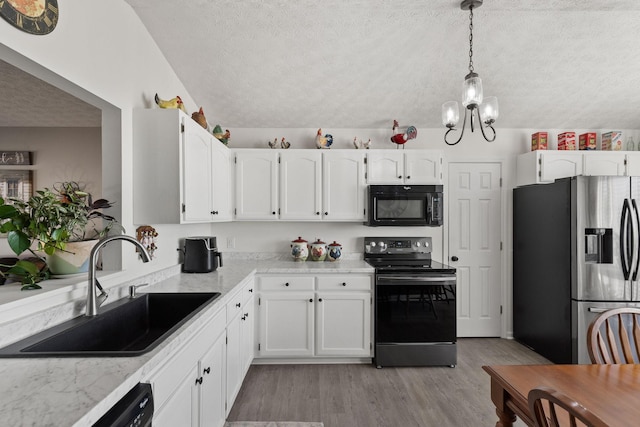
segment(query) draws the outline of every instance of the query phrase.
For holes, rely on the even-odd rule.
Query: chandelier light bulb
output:
[[[447,101],[442,106],[442,121],[443,125],[451,128],[456,126],[459,121],[459,104],[455,101]]]
[[[469,73],[463,82],[463,86],[462,103],[464,107],[468,107],[470,105],[477,106],[481,104],[483,100],[483,94],[482,81],[480,77],[475,73]]]
[[[493,96],[485,97],[483,104],[481,106],[481,111],[482,121],[485,123],[491,123],[495,122],[499,115],[499,110],[497,97]]]

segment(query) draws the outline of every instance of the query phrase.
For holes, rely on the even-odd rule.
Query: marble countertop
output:
[[[96,421],[137,383],[148,378],[151,372],[196,332],[203,320],[210,318],[227,302],[237,286],[256,273],[261,274],[373,273],[373,268],[361,260],[341,260],[337,262],[295,262],[288,260],[225,259],[224,266],[214,272],[205,274],[175,274],[140,290],[146,292],[220,292],[221,296],[191,319],[151,352],[137,357],[115,358],[0,358],[0,418],[2,425],[21,426],[90,426]]]

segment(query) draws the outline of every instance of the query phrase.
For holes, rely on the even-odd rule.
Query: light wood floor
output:
[[[377,369],[372,365],[252,365],[228,418],[229,421],[322,421],[325,427],[420,427],[440,426],[465,427],[494,426],[497,420],[494,407],[491,401],[489,376],[480,368],[484,365],[511,364],[541,364],[550,362],[514,341],[494,338],[467,338],[458,340],[458,365],[454,367],[389,368]],[[525,425],[518,420],[517,426]]]

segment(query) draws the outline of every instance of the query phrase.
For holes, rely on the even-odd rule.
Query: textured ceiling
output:
[[[468,12],[462,11],[458,0],[322,0],[245,0],[126,0],[135,10],[194,99],[203,106],[209,120],[227,127],[279,127],[372,128],[387,127],[393,119],[420,127],[441,127],[441,104],[448,100],[459,100],[468,62]],[[501,107],[497,128],[640,128],[640,44],[637,36],[640,24],[640,2],[633,0],[539,0],[533,1],[487,0],[474,12],[474,65],[484,82],[485,95],[497,95]]]
[[[459,0],[295,0],[125,0],[137,13],[198,105],[187,105],[189,112],[202,105],[209,121],[227,128],[387,128],[393,119],[420,127],[440,127],[441,103],[459,98],[468,63],[468,12],[460,10]],[[531,1],[487,0],[474,13],[474,66],[484,82],[485,95],[497,95],[501,107],[496,128],[640,129],[640,45],[637,34],[640,26],[640,3],[636,0],[542,0]],[[0,126],[100,126],[100,111],[0,61],[0,93],[12,102],[0,103]],[[164,99],[176,96],[158,87],[157,91]]]
[[[101,110],[35,77],[5,62],[0,60],[0,92],[5,102],[0,103],[0,127],[101,127]]]

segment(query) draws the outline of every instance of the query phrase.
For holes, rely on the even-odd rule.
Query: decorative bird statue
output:
[[[290,147],[290,143],[287,141],[286,141],[284,137],[283,137],[281,141],[281,147],[285,149],[288,149]]]
[[[186,113],[186,108],[185,110],[184,104],[179,95],[169,100],[164,100],[159,98],[158,94],[156,93],[154,98],[156,103],[160,108],[169,109],[179,109]]]
[[[367,142],[363,142],[362,145],[364,149],[369,149],[371,145],[371,139],[369,138]]]
[[[215,137],[224,144],[227,145],[230,138],[230,132],[227,128],[223,134],[220,125],[216,125],[213,130],[213,136]]]
[[[274,138],[273,142],[271,141],[268,142],[269,147],[273,149],[275,149],[278,143],[278,142],[277,138]]]
[[[201,106],[198,112],[196,112],[192,113],[192,119],[202,126],[205,130],[209,126],[207,125],[207,121],[204,114],[203,109]]]
[[[333,139],[332,135],[328,134],[322,136],[322,130],[321,128],[317,130],[316,143],[316,147],[319,149],[324,148],[328,148],[332,145],[333,141]]]
[[[396,133],[397,129],[399,126],[397,120],[394,120],[394,122],[392,130],[394,134],[391,138],[391,142],[397,144],[397,149],[401,144],[404,150],[404,144],[408,141],[417,137],[417,129],[413,126],[408,127],[405,133]]]
[[[353,142],[354,147],[357,149],[359,149],[360,148],[357,140],[357,137],[354,137]],[[362,142],[363,141],[360,141],[360,145]]]

